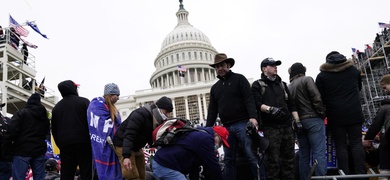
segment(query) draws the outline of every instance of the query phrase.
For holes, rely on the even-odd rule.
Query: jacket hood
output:
[[[41,98],[39,94],[37,93],[33,94],[32,94],[29,99],[28,99],[26,104],[25,109],[29,110],[31,116],[35,117],[35,119],[40,120],[47,120],[47,111],[45,107],[41,104]]]
[[[329,72],[341,72],[347,69],[348,68],[353,66],[354,64],[352,60],[348,60],[346,61],[338,64],[326,63],[322,64],[320,67],[320,71]]]
[[[74,83],[74,82],[70,80],[65,80],[67,81],[64,81],[58,84],[58,89],[60,92],[63,98],[64,97],[70,95],[74,95],[78,96],[78,92],[77,91],[78,85]]]
[[[35,93],[31,95],[27,101],[26,106],[33,105],[41,105],[41,98],[39,94],[37,93]]]

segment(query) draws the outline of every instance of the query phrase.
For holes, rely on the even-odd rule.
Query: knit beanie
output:
[[[120,91],[118,85],[117,85],[113,83],[108,83],[110,84],[106,84],[104,88],[104,95],[114,94],[116,95],[120,95]]]
[[[27,104],[32,104],[37,105],[41,104],[41,98],[39,94],[37,93],[35,93],[31,95],[27,101]]]
[[[173,108],[172,102],[171,99],[165,96],[162,97],[158,100],[157,100],[156,104],[158,108],[168,110],[166,111],[172,112]]]
[[[326,57],[326,62],[332,64],[339,64],[345,62],[347,60],[345,56],[336,51],[333,51],[329,53]]]
[[[306,69],[306,67],[301,64],[303,63],[294,63],[290,68],[289,70],[290,78],[291,79],[298,75],[298,74],[302,74],[305,75]]]

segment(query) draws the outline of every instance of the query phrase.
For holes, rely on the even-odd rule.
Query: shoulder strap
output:
[[[259,84],[261,89],[260,90],[260,97],[262,98],[263,95],[265,91],[265,88],[268,86],[263,80],[259,79],[257,81]]]
[[[285,85],[286,86],[285,82],[283,82],[282,80],[280,84],[282,89],[283,89],[285,95],[285,99],[287,102],[288,98],[288,94],[286,90],[286,89]]]

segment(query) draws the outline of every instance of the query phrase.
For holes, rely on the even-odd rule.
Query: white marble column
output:
[[[198,82],[198,77],[197,68],[194,68],[194,74],[195,76],[194,81],[197,82]]]
[[[206,99],[206,94],[202,94],[203,98],[203,103],[204,107],[203,105],[204,109],[203,108],[204,112],[204,116],[206,120],[208,112],[207,107],[208,107]]]
[[[166,76],[166,85],[164,86],[168,87],[170,86],[170,84],[169,73],[168,73],[164,76]]]
[[[204,68],[202,68],[201,77],[201,81],[203,81],[204,83],[205,79],[205,75]]]
[[[208,69],[208,72],[209,80],[213,79],[212,78],[211,69]]]
[[[172,117],[177,117],[176,114],[175,100],[174,98],[171,98],[172,103],[173,107]]]
[[[190,83],[191,83],[191,79],[190,76],[191,78],[190,70],[188,67],[187,71],[186,75],[187,73],[187,82]]]
[[[174,86],[177,85],[177,75],[176,71],[171,72],[174,74],[172,74],[173,78],[173,84]]]
[[[198,106],[199,116],[199,120],[203,120],[202,106],[201,95],[199,94],[197,94],[198,100]]]
[[[187,96],[186,96],[184,96],[185,104],[186,119],[190,119],[189,114],[188,98]]]

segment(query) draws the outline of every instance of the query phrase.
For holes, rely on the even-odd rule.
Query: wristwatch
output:
[[[270,111],[271,107],[269,105],[266,109],[266,113],[270,113]]]

